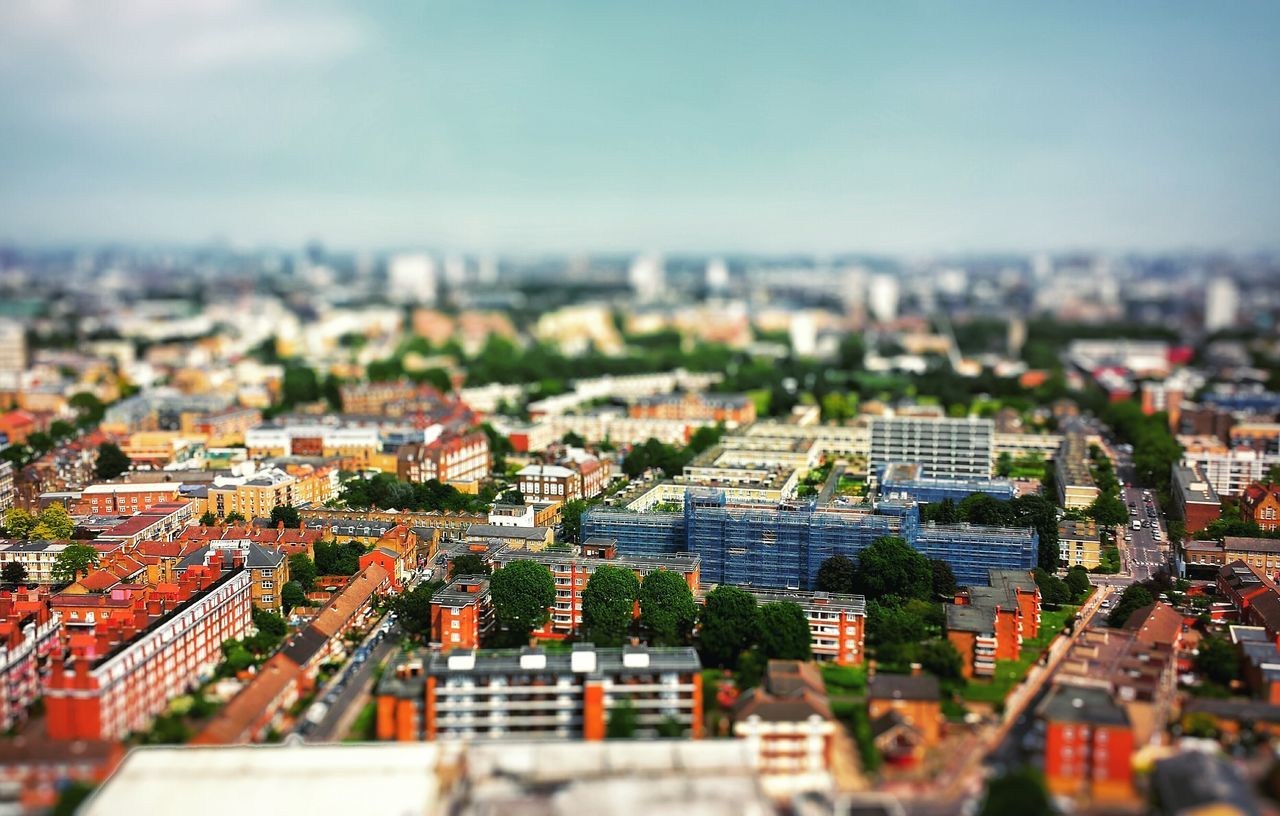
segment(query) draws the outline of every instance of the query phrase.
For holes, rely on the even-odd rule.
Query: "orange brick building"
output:
[[[814,592],[763,589],[746,587],[760,604],[779,602],[794,602],[803,609],[809,624],[811,649],[814,660],[820,662],[829,661],[844,665],[861,665],[865,659],[866,602],[864,596]]]
[[[1123,798],[1131,795],[1131,765],[1135,742],[1128,715],[1105,689],[1060,685],[1053,689],[1037,711],[1046,725],[1044,769],[1048,789],[1052,795],[1073,796],[1085,795],[1097,800]]]
[[[79,512],[95,515],[113,515],[148,511],[154,505],[179,501],[179,483],[168,482],[166,483],[107,483],[91,485],[82,491]]]
[[[631,405],[628,414],[632,418],[714,422],[732,425],[744,425],[756,421],[756,406],[748,396],[741,394],[719,394],[686,392],[659,395],[643,398]]]
[[[1019,570],[994,570],[990,571],[990,587],[968,587],[958,593],[953,604],[946,605],[946,634],[963,660],[963,675],[967,678],[993,676],[996,660],[1018,660],[1022,639],[1038,637],[1040,618],[1041,596],[1031,573]]]
[[[1263,531],[1273,531],[1280,527],[1280,486],[1272,483],[1263,484],[1258,481],[1245,488],[1240,501],[1240,511],[1244,519],[1254,521]]]
[[[919,665],[913,665],[911,675],[879,673],[870,676],[867,695],[868,715],[877,747],[889,762],[900,765],[913,764],[921,759],[926,749],[940,743],[942,735],[941,693],[937,678],[921,673]]]
[[[487,576],[457,576],[451,583],[434,594],[431,601],[431,643],[439,643],[444,650],[479,648],[483,639],[493,628],[495,621]]]

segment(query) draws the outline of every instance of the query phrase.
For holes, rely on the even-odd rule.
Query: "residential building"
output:
[[[747,586],[743,588],[752,594],[760,604],[783,602],[795,603],[804,610],[810,629],[810,643],[813,659],[819,662],[828,661],[843,665],[862,665],[865,660],[866,603],[864,596],[793,590],[771,590]]]
[[[628,412],[630,417],[637,419],[650,419],[707,422],[714,424],[722,423],[730,427],[749,424],[757,418],[755,404],[749,396],[742,394],[727,394],[696,392],[683,392],[642,397],[631,404]]]
[[[406,586],[411,576],[416,572],[419,560],[420,542],[419,537],[413,529],[405,525],[397,525],[384,533],[377,541],[371,550],[360,557],[360,568],[364,569],[373,564],[380,566],[390,577],[392,586],[398,590]],[[425,557],[429,557],[433,553],[427,552]]]
[[[199,414],[184,413],[181,419],[181,430],[184,435],[205,437],[207,447],[236,447],[244,444],[246,432],[262,423],[262,414],[257,408],[230,407],[222,410]]]
[[[303,490],[303,480],[277,467],[267,467],[255,470],[243,476],[218,476],[208,490],[208,510],[220,521],[233,513],[238,513],[245,519],[268,518],[276,506],[299,506],[307,502],[303,498],[304,491],[312,502],[323,502],[332,495],[322,487],[336,479],[336,471],[313,473],[307,478],[318,480]]]
[[[943,722],[940,687],[937,678],[922,673],[918,665],[913,665],[910,675],[876,672],[869,679],[867,695],[868,715],[876,746],[887,761],[897,765],[917,764],[928,749],[941,743]]]
[[[788,795],[810,790],[827,791],[833,785],[830,769],[840,727],[832,712],[821,674],[813,664],[797,661],[770,660],[759,686],[742,694],[735,703],[733,711],[733,732],[735,737],[745,740],[756,757],[766,790],[775,795]]]
[[[113,619],[110,625],[97,625],[91,644],[80,650],[73,649],[69,661],[55,656],[43,688],[49,737],[64,740],[124,739],[129,733],[148,729],[153,717],[166,709],[170,700],[203,679],[222,658],[221,645],[227,639],[243,637],[250,621],[251,579],[240,567],[221,571],[212,567],[191,567],[166,597],[139,597],[132,605],[132,612]],[[64,619],[65,625],[74,629],[75,621]]]
[[[1280,529],[1280,484],[1255,482],[1246,487],[1240,498],[1240,511],[1243,518],[1255,522],[1263,531],[1272,531]]]
[[[1197,464],[1188,465],[1176,462],[1172,467],[1171,491],[1172,503],[1172,512],[1175,517],[1183,519],[1188,536],[1200,531],[1221,516],[1221,500],[1215,489]]]
[[[143,512],[149,510],[155,504],[179,501],[181,484],[174,482],[165,483],[103,483],[91,485],[82,490],[78,511],[96,516],[101,516]]]
[[[674,727],[696,739],[702,732],[702,685],[700,660],[693,648],[652,648],[648,647],[598,648],[589,643],[578,643],[571,652],[548,653],[540,648],[525,647],[518,652],[498,650],[455,650],[448,653],[403,652],[386,671],[376,690],[378,739],[400,741],[462,739],[475,741],[539,738],[602,740],[613,712],[624,705],[635,711],[639,735],[653,735],[661,728]]]
[[[1049,792],[1058,796],[1090,796],[1097,801],[1129,796],[1131,788],[1131,760],[1136,745],[1127,713],[1105,689],[1065,685],[1054,686],[1036,712],[1046,724],[1044,771]]]
[[[1188,750],[1157,761],[1151,776],[1151,785],[1159,816],[1205,816],[1210,813],[1225,816],[1261,816],[1264,811],[1251,784],[1229,759],[1194,750]]]
[[[1184,446],[1182,462],[1187,465],[1198,465],[1205,478],[1219,496],[1227,498],[1239,498],[1251,484],[1265,480],[1272,465],[1280,464],[1280,454],[1262,452],[1247,448],[1228,449],[1215,439],[1213,445],[1198,445],[1183,437],[1178,439]]]
[[[1062,519],[1058,524],[1059,547],[1059,560],[1068,567],[1081,566],[1091,569],[1101,564],[1101,534],[1095,521],[1091,519],[1083,520]]]
[[[444,434],[430,443],[414,443],[403,445],[397,450],[397,475],[400,480],[415,483],[420,483],[435,480],[448,484],[477,482],[487,477],[491,468],[491,460],[487,435],[483,431],[465,434]]]
[[[945,605],[945,628],[947,637],[961,656],[963,664],[962,674],[967,678],[994,676],[996,660],[1018,660],[1023,639],[1036,638],[1039,633],[1041,596],[1032,574],[1028,571],[992,569],[989,575],[989,586],[970,586],[957,593],[954,603]]]
[[[216,540],[190,552],[178,561],[174,569],[179,575],[194,565],[207,566],[216,560],[224,562],[232,560],[243,564],[252,581],[251,596],[253,606],[278,614],[282,611],[282,589],[289,579],[286,555],[283,551],[246,540]]]
[[[1271,580],[1275,580],[1280,573],[1280,539],[1226,536],[1220,548],[1224,564],[1238,560],[1257,568]]]
[[[21,564],[26,571],[28,582],[42,584],[55,583],[52,572],[57,556],[68,546],[70,542],[36,541],[24,541],[10,540],[0,542],[0,569],[11,561]]]
[[[357,466],[367,467],[372,458],[382,449],[382,441],[377,427],[312,424],[264,424],[246,431],[245,441],[250,457],[254,459],[283,456],[310,456],[339,457]]]
[[[879,475],[879,496],[888,501],[930,503],[950,499],[957,503],[978,492],[1000,500],[1010,500],[1017,494],[1012,480],[1000,478],[941,479],[924,477],[922,464],[914,463],[889,463]]]
[[[920,477],[928,479],[987,479],[991,476],[994,423],[990,419],[967,418],[960,419],[925,417],[878,417],[871,418],[867,478],[875,480],[888,464],[904,462],[920,464]]]
[[[0,592],[0,728],[8,731],[25,723],[30,707],[40,695],[40,669],[51,653],[58,649],[57,637],[60,630],[60,619],[50,610],[44,591],[36,589],[20,589],[10,592]]]
[[[534,552],[543,550],[554,544],[554,530],[549,527],[531,527],[502,526],[487,524],[472,524],[466,530],[463,539],[470,547],[483,549],[497,545]]]
[[[1062,444],[1055,455],[1054,462],[1059,505],[1068,510],[1088,508],[1098,496],[1100,491],[1094,482],[1090,467],[1089,444],[1086,436],[1078,432],[1069,432],[1064,435]]]
[[[13,464],[7,461],[0,461],[0,514],[14,507],[16,503],[16,491]]]
[[[562,502],[583,498],[581,477],[577,471],[570,468],[557,465],[531,464],[521,469],[517,474],[517,485],[527,501],[532,500],[544,500]]]
[[[480,648],[482,641],[493,629],[495,621],[487,576],[466,575],[454,577],[450,583],[435,592],[431,599],[431,642],[440,644],[443,650]]]

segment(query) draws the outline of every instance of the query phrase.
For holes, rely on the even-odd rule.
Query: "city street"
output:
[[[1132,575],[1136,581],[1143,581],[1168,564],[1167,549],[1168,543],[1161,525],[1160,513],[1154,498],[1144,498],[1142,489],[1134,487],[1122,488],[1122,499],[1130,508],[1130,524],[1126,526],[1125,533],[1131,540],[1123,542],[1124,569]],[[1132,520],[1137,520],[1144,525],[1139,529],[1132,529]],[[1161,534],[1161,541],[1156,541],[1152,532],[1159,530]]]
[[[328,707],[325,715],[319,724],[312,726],[304,719],[300,721],[299,731],[307,742],[328,742],[341,740],[362,707],[368,692],[374,667],[382,663],[400,644],[399,627],[394,625],[384,638],[370,650],[368,658],[355,668],[347,668],[342,681],[342,689]]]

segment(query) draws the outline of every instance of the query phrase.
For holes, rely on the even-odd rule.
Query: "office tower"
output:
[[[1007,352],[1010,356],[1019,357],[1026,340],[1027,330],[1025,320],[1020,317],[1014,317],[1010,319],[1007,329]]]
[[[1213,332],[1235,326],[1238,307],[1238,293],[1234,282],[1228,278],[1220,276],[1210,281],[1206,289],[1205,300],[1204,327],[1206,331]]]
[[[391,258],[388,268],[389,295],[397,301],[424,304],[434,304],[437,296],[436,263],[432,258],[424,254],[402,254]]]
[[[789,328],[790,341],[793,354],[800,356],[812,356],[816,353],[817,345],[817,325],[812,313],[805,311],[793,314],[790,321]]]
[[[899,293],[898,281],[890,274],[877,274],[871,277],[868,296],[869,306],[874,319],[881,322],[892,322],[897,316]]]
[[[867,284],[867,272],[863,267],[855,266],[844,270],[843,298],[846,312],[850,314],[861,311],[865,303]]]
[[[653,301],[659,299],[663,292],[665,284],[665,276],[662,258],[654,254],[647,254],[636,257],[631,263],[628,273],[628,281],[637,299],[643,302]]]
[[[961,479],[984,478],[990,477],[994,424],[991,419],[963,418],[875,417],[871,423],[869,478],[877,479],[885,466],[894,463],[914,463],[920,465],[922,478]]]

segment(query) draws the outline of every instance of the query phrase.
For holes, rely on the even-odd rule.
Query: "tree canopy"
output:
[[[118,445],[111,442],[103,442],[97,449],[98,454],[95,464],[95,475],[100,480],[110,480],[116,478],[129,470],[131,466],[131,460]]]
[[[302,521],[297,509],[291,505],[278,505],[272,508],[270,515],[270,526],[276,527],[283,522],[284,528],[296,529],[301,527]]]
[[[734,586],[722,585],[708,593],[702,612],[702,624],[699,637],[700,649],[704,662],[712,666],[734,668],[741,653],[756,641],[758,624],[756,598],[749,593]]]
[[[60,504],[51,504],[38,513],[28,533],[28,537],[34,540],[60,541],[70,539],[75,529],[75,524],[64,506]]]
[[[1150,590],[1142,584],[1133,584],[1125,589],[1117,603],[1108,616],[1108,624],[1113,627],[1120,627],[1127,621],[1134,611],[1154,603],[1155,599]]]
[[[392,607],[403,630],[411,635],[420,636],[431,631],[431,599],[440,585],[436,583],[421,583],[413,589],[396,597],[392,603]]]
[[[78,543],[71,543],[55,557],[52,569],[52,577],[57,582],[73,582],[83,575],[87,574],[97,564],[99,559],[98,552],[93,547]]]
[[[337,501],[341,505],[355,509],[375,508],[385,510],[393,509],[420,512],[440,511],[449,512],[478,512],[488,507],[480,497],[463,493],[455,488],[433,479],[423,483],[401,482],[391,473],[379,473],[369,478],[353,478],[342,483]]]
[[[766,659],[808,660],[811,656],[809,623],[803,608],[794,602],[773,602],[759,607],[759,630],[758,642],[760,650]]]
[[[555,600],[555,589],[554,578],[546,566],[530,560],[517,560],[494,572],[490,580],[491,595],[501,636],[512,645],[524,643],[533,629],[543,626],[549,620],[551,608]]]
[[[640,583],[633,570],[607,565],[598,566],[588,581],[582,594],[583,638],[600,646],[622,646],[631,625],[636,602],[640,592]]]
[[[821,565],[818,572],[816,584],[819,591],[848,594],[854,592],[857,567],[854,561],[841,553],[827,558]]]
[[[932,570],[932,587],[935,598],[953,599],[958,589],[958,584],[955,574],[951,567],[944,559],[929,559]]]
[[[335,541],[321,541],[316,543],[314,567],[317,575],[353,575],[359,571],[359,561],[366,551],[365,546],[354,540],[349,540],[340,544]]]
[[[910,547],[901,537],[883,537],[876,540],[859,554],[854,586],[854,590],[870,599],[892,596],[907,598],[931,599],[933,592],[933,570],[928,558]]]
[[[309,592],[313,588],[318,574],[315,563],[304,553],[295,553],[288,557],[287,564],[290,580],[296,582],[304,592]]]
[[[648,573],[641,584],[639,598],[641,613],[641,624],[651,643],[660,646],[675,646],[687,644],[697,620],[698,609],[691,590],[683,577],[678,573],[663,569]]]
[[[465,553],[455,557],[450,561],[448,574],[450,579],[460,575],[489,575],[491,570],[488,564],[480,555],[472,553]]]

